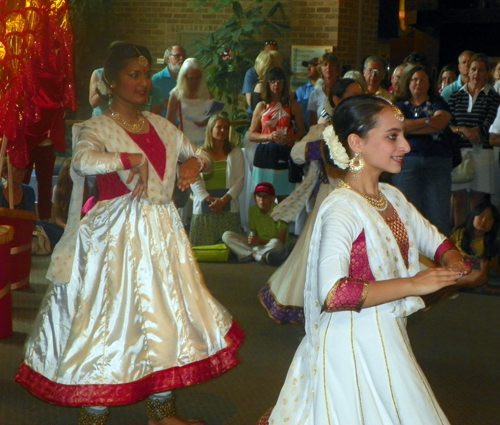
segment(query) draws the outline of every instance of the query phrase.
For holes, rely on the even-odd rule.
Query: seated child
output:
[[[459,279],[456,284],[460,288],[468,288],[481,286],[487,283],[490,268],[498,270],[498,251],[499,253],[498,234],[500,217],[497,208],[489,203],[484,202],[477,205],[471,212],[467,218],[466,222],[457,228],[452,234],[451,239],[462,254],[464,260],[470,262],[472,268],[471,273]]]
[[[236,254],[240,262],[256,261],[266,264],[270,264],[269,260],[271,255],[275,258],[278,256],[284,260],[288,253],[288,223],[281,221],[274,221],[271,217],[271,213],[275,206],[276,195],[274,187],[271,183],[264,182],[257,184],[253,193],[256,204],[249,209],[249,221],[250,233],[248,237],[239,234],[231,231],[226,231],[222,237],[223,242]]]

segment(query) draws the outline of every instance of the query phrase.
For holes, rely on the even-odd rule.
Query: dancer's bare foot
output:
[[[151,420],[148,421],[148,425],[205,425],[204,422],[194,419],[183,420],[177,417],[177,416],[174,416],[170,417],[164,418],[159,421],[155,421]]]

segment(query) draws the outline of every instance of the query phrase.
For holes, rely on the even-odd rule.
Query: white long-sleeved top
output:
[[[47,277],[58,284],[64,284],[69,281],[78,230],[80,224],[85,176],[117,172],[120,178],[132,192],[137,182],[137,175],[130,184],[126,183],[130,170],[126,170],[120,158],[119,153],[143,153],[141,149],[134,143],[125,130],[112,119],[104,115],[100,115],[73,127],[73,150],[74,154],[72,163],[71,176],[74,183],[72,192],[67,226],[60,241],[54,250]],[[147,200],[153,204],[170,204],[175,184],[176,166],[178,161],[183,162],[194,156],[201,157],[206,164],[204,172],[210,172],[212,168],[212,161],[208,154],[191,143],[180,130],[163,117],[147,112],[142,112],[155,129],[166,148],[167,162],[164,176],[160,178],[150,169],[148,181],[148,195]]]

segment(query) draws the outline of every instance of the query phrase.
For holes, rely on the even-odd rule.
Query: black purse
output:
[[[289,158],[288,179],[290,183],[298,183],[302,182],[304,175],[304,164],[295,164],[291,158]]]
[[[253,165],[259,168],[266,169],[281,170],[288,169],[289,166],[290,154],[291,149],[283,145],[272,142],[260,143],[257,147],[255,153]]]
[[[448,139],[451,146],[452,156],[452,168],[455,168],[461,164],[463,160],[461,152],[459,140],[460,140],[460,136],[457,134],[453,133],[449,127],[448,128],[449,133],[448,135]]]

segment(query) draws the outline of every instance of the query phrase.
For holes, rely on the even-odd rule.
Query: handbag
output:
[[[52,253],[52,249],[51,245],[50,240],[44,228],[40,225],[36,225],[33,231],[32,248],[32,255],[49,255]]]
[[[476,165],[471,151],[466,151],[461,153],[462,161],[459,165],[452,170],[452,184],[466,183],[471,181],[475,178],[476,170]]]
[[[295,164],[291,158],[289,158],[288,179],[289,183],[300,183],[303,181],[304,175],[304,164]]]
[[[258,144],[255,153],[253,165],[256,167],[263,169],[284,170],[289,168],[289,162],[291,149],[284,145],[272,142]]]
[[[454,169],[461,164],[463,160],[459,142],[460,136],[452,132],[448,126],[446,133],[448,139],[450,144],[452,155],[452,168]]]

